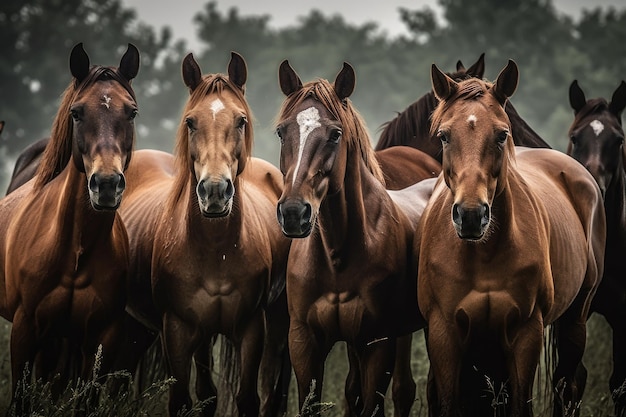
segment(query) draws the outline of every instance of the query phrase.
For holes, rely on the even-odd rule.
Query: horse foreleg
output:
[[[239,414],[242,417],[254,417],[259,415],[259,410],[260,402],[257,390],[258,376],[259,367],[263,351],[264,331],[264,326],[263,317],[260,310],[253,317],[244,330],[240,339],[235,342],[237,350],[240,354],[241,372],[240,385],[236,400]]]
[[[620,309],[615,309],[612,313],[604,315],[612,329],[613,335],[612,341],[613,343],[613,370],[609,380],[609,385],[615,405],[615,413],[616,417],[626,417],[626,306],[622,305]]]
[[[410,361],[411,357],[412,334],[397,338],[396,357],[392,380],[392,396],[394,404],[394,417],[408,417],[416,395],[416,384],[413,378]]]
[[[385,396],[391,380],[391,373],[394,367],[396,348],[396,338],[387,338],[383,340],[377,340],[371,341],[359,347],[361,375],[361,384],[363,395],[363,410],[361,415],[371,417],[385,416],[385,411],[384,407],[385,401]]]
[[[300,416],[305,417],[318,415],[317,411],[321,396],[323,381],[324,363],[330,348],[322,345],[313,337],[313,332],[307,325],[292,318],[290,323],[289,338],[289,351],[298,387]]]
[[[353,345],[348,344],[347,349],[349,368],[348,374],[346,379],[345,392],[346,400],[345,417],[359,417],[363,410],[363,402],[361,382],[361,378],[360,359]]]
[[[176,416],[178,412],[184,408],[190,410],[192,403],[189,391],[190,371],[192,355],[198,344],[198,335],[194,326],[185,322],[175,315],[170,313],[165,313],[163,319],[162,343],[170,373],[175,378],[175,382],[170,386],[170,393],[168,405],[169,415]]]
[[[287,399],[291,373],[291,363],[289,357],[287,342],[289,323],[285,291],[280,298],[265,309],[265,339],[263,356],[259,373],[261,388],[261,417],[271,417],[284,415],[287,410]]]
[[[217,389],[212,378],[213,364],[214,366],[212,351],[213,346],[209,337],[205,337],[195,351],[194,358],[196,369],[196,385],[195,383],[196,394],[199,401],[209,400],[207,406],[203,408],[203,415],[207,417],[213,417],[217,409]]]

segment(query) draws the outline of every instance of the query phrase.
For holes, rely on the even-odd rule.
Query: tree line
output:
[[[170,28],[155,28],[141,21],[135,10],[124,6],[120,0],[2,0],[0,7],[0,119],[7,122],[0,138],[0,155],[9,174],[14,156],[28,144],[48,134],[62,92],[69,82],[68,55],[73,45],[81,41],[92,52],[92,63],[114,65],[129,41],[141,51],[141,70],[133,85],[138,97],[140,113],[137,119],[138,147],[172,151],[175,133],[187,93],[180,76],[182,58],[191,51],[206,72],[224,72],[232,50],[239,52],[246,59],[249,74],[246,93],[255,117],[255,154],[274,163],[278,161],[279,147],[273,132],[274,117],[283,99],[277,80],[277,67],[282,60],[288,59],[304,80],[320,77],[334,79],[344,60],[356,68],[357,86],[352,100],[365,118],[375,144],[381,124],[389,120],[430,89],[430,64],[435,63],[445,71],[454,71],[457,59],[470,66],[484,51],[486,55],[486,78],[493,80],[509,58],[515,60],[520,68],[520,84],[512,100],[521,116],[552,146],[564,150],[567,143],[567,129],[574,116],[568,102],[568,85],[576,78],[590,96],[609,96],[626,76],[626,9],[595,7],[584,11],[578,20],[557,12],[551,0],[475,0],[469,4],[462,0],[438,0],[442,13],[441,18],[429,7],[398,10],[398,23],[407,27],[409,35],[390,37],[373,22],[360,25],[349,24],[343,17],[313,9],[293,26],[282,29],[270,28],[270,15],[252,15],[233,7],[222,13],[214,0],[205,4],[196,12],[193,22],[201,42],[200,50],[189,51],[185,39],[174,39]]]

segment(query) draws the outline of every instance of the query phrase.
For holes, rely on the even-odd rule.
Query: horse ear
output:
[[[343,100],[347,98],[353,93],[355,86],[356,82],[356,78],[354,69],[351,65],[344,61],[342,70],[338,74],[335,80],[334,84],[334,88],[336,93],[340,100]]]
[[[484,63],[484,59],[485,53],[483,52],[475,63],[466,70],[466,74],[472,75],[471,76],[479,79],[483,79],[485,68]]]
[[[466,71],[466,69],[463,64],[461,60],[458,60],[456,64],[456,71],[458,72],[462,71]]]
[[[239,54],[231,50],[231,59],[228,66],[228,72],[229,80],[232,82],[243,91],[247,80],[247,69],[245,61],[243,57]]]
[[[303,87],[302,81],[297,74],[289,64],[288,60],[284,60],[280,65],[279,70],[279,82],[282,92],[287,96],[297,91]]]
[[[140,55],[138,50],[133,44],[129,43],[126,51],[120,60],[120,64],[118,68],[119,73],[129,82],[137,76],[139,70],[140,62]]]
[[[574,109],[575,114],[579,112],[586,103],[586,98],[584,93],[578,84],[577,80],[574,80],[571,84],[569,88],[569,96],[570,106]]]
[[[1,133],[4,127],[5,123],[4,121],[0,121],[0,133]]]
[[[184,59],[182,65],[182,72],[183,80],[186,86],[190,89],[190,93],[193,92],[200,83],[202,79],[202,73],[199,65],[191,52]]]
[[[434,93],[436,97],[439,101],[443,101],[447,99],[452,96],[457,89],[458,85],[453,79],[448,76],[442,71],[433,63],[431,67],[431,76],[432,88]]]
[[[626,107],[626,83],[623,80],[613,94],[609,107],[610,111],[614,114],[619,118],[621,115],[622,110]]]
[[[509,60],[506,67],[500,72],[493,86],[493,93],[500,103],[500,104],[504,106],[506,100],[512,96],[516,89],[519,79],[519,71],[517,65],[513,60]]]
[[[81,42],[73,47],[70,56],[70,68],[72,76],[78,81],[78,83],[82,82],[88,74],[90,67],[90,63],[89,58],[83,47],[83,43]]]

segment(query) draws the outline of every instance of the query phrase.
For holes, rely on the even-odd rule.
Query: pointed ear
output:
[[[76,79],[78,83],[82,82],[88,74],[90,67],[90,63],[89,58],[83,47],[83,43],[82,42],[76,45],[75,45],[71,52],[70,57],[70,68],[72,76]]]
[[[517,87],[519,79],[519,71],[517,65],[513,60],[509,60],[506,67],[500,72],[493,86],[492,90],[494,95],[503,107],[507,99],[513,95]]]
[[[466,71],[466,69],[463,64],[461,60],[458,60],[456,64],[456,71],[458,72],[462,71]]]
[[[247,80],[247,67],[244,58],[239,54],[237,52],[231,51],[231,58],[228,67],[228,72],[229,80],[235,84],[240,90],[245,91],[245,84]]]
[[[610,111],[614,114],[619,118],[621,117],[621,112],[626,106],[626,83],[623,80],[613,94],[609,107]]]
[[[342,70],[338,74],[335,80],[334,84],[334,88],[336,93],[340,100],[343,100],[347,98],[353,93],[355,86],[356,82],[356,78],[354,69],[351,65],[344,61]]]
[[[199,65],[191,52],[184,58],[182,65],[182,74],[183,80],[185,84],[189,89],[191,94],[195,90],[202,80],[202,73]]]
[[[586,103],[586,98],[584,93],[578,84],[577,80],[574,80],[571,84],[569,88],[569,97],[570,105],[574,111],[575,114],[579,112],[583,108]]]
[[[439,101],[443,101],[447,99],[452,96],[457,89],[458,85],[453,79],[448,76],[442,71],[434,64],[432,64],[431,69],[431,80],[433,92],[435,96]]]
[[[0,121],[0,133],[1,133],[4,127],[5,123],[4,121]]]
[[[118,72],[129,82],[137,76],[139,70],[140,62],[140,55],[138,50],[133,44],[129,43],[126,51],[122,57],[118,68]]]
[[[484,62],[484,57],[485,53],[483,52],[475,63],[466,70],[466,74],[471,75],[471,76],[479,79],[483,79],[485,69]]]
[[[279,82],[281,90],[284,95],[288,96],[293,93],[299,90],[303,87],[302,81],[297,74],[289,64],[288,60],[284,60],[280,65],[279,70]]]

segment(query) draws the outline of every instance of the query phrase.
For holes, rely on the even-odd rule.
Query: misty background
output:
[[[238,51],[246,60],[249,74],[246,93],[255,117],[255,155],[277,164],[279,149],[272,123],[283,99],[277,80],[277,67],[286,58],[305,82],[317,76],[333,80],[345,60],[356,69],[357,87],[351,99],[365,118],[375,145],[381,125],[430,90],[430,64],[435,63],[445,71],[454,71],[458,59],[468,67],[484,52],[486,56],[486,78],[493,80],[509,58],[516,61],[520,69],[520,83],[512,101],[522,117],[553,147],[564,151],[567,143],[567,130],[573,118],[568,99],[568,86],[576,78],[588,97],[610,97],[626,74],[626,6],[613,7],[588,4],[577,13],[566,14],[563,0],[557,0],[558,8],[552,0],[475,0],[470,3],[462,0],[440,0],[430,6],[419,0],[414,8],[402,7],[395,9],[398,30],[383,29],[377,20],[350,23],[341,15],[313,9],[290,24],[276,24],[271,14],[241,9],[226,2],[195,2],[197,9],[190,9],[188,1],[170,2],[173,17],[183,10],[194,18],[188,24],[197,35],[193,39],[174,37],[171,27],[147,24],[132,4],[146,8],[144,0],[3,0],[0,5],[0,119],[7,123],[0,137],[0,186],[4,191],[17,154],[27,145],[48,134],[62,93],[71,78],[68,66],[69,52],[76,43],[83,42],[93,64],[117,65],[129,41],[135,44],[141,52],[141,69],[133,83],[140,111],[137,121],[137,147],[172,151],[175,133],[187,95],[180,73],[182,58],[192,51],[204,72],[225,72],[231,51]]]

